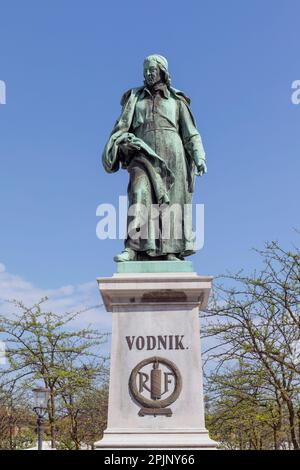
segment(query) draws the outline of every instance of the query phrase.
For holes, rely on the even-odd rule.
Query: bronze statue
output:
[[[194,188],[194,175],[202,176],[207,171],[202,141],[189,106],[191,101],[184,93],[172,87],[166,59],[159,55],[149,55],[144,62],[144,86],[131,89],[124,94],[121,100],[122,111],[103,152],[103,166],[108,173],[117,172],[120,166],[128,171],[129,175],[128,197],[129,203],[127,221],[127,234],[124,251],[114,258],[116,262],[159,259],[179,261],[194,253],[194,237],[190,210],[185,210],[191,205]]]

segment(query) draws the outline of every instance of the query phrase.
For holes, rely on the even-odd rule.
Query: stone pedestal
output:
[[[192,271],[191,262],[163,262],[152,262],[120,263],[120,272],[109,278],[98,278],[99,288],[108,312],[112,312],[113,318],[108,423],[103,439],[95,444],[95,448],[189,449],[211,449],[216,447],[216,443],[209,438],[204,421],[204,413],[199,323],[199,310],[206,307],[211,287],[212,277],[199,276]]]

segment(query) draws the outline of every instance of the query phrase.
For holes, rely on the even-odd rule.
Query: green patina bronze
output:
[[[125,241],[125,250],[115,257],[115,261],[159,260],[178,261],[194,253],[194,239],[191,214],[186,212],[186,207],[192,203],[195,175],[201,176],[206,173],[205,154],[200,135],[189,107],[190,101],[183,92],[171,87],[167,60],[159,55],[151,55],[144,60],[144,86],[131,89],[124,94],[121,101],[122,112],[105,147],[102,159],[105,170],[110,173],[118,171],[120,166],[128,171],[129,175],[128,197],[129,203],[127,222],[127,237]],[[176,207],[183,216],[181,221],[171,217],[167,237],[163,230],[164,216],[170,207]],[[147,236],[136,236],[141,227],[147,226]],[[154,209],[158,215],[155,219],[150,216]],[[145,223],[145,213],[148,217]]]
[[[179,262],[175,261],[154,261],[133,261],[118,263],[117,268],[117,273],[159,273],[190,272],[194,272],[193,266],[191,261],[183,261]]]

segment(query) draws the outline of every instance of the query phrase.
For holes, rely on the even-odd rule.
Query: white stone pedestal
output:
[[[108,423],[103,439],[95,444],[96,449],[106,448],[181,449],[211,449],[216,448],[217,443],[211,440],[205,427],[204,418],[199,318],[199,310],[206,307],[211,287],[212,278],[198,275],[192,272],[175,272],[147,273],[119,273],[110,278],[98,278],[99,286],[107,311],[112,312],[113,318]],[[176,400],[162,407],[162,400],[172,400],[172,396]],[[144,367],[142,361],[153,361]],[[161,408],[156,408],[156,403],[161,403]],[[146,400],[146,405],[138,400]]]

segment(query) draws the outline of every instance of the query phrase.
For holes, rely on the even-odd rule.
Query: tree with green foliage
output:
[[[287,441],[287,427],[285,426],[283,401],[275,388],[269,382],[263,370],[257,370],[241,362],[237,368],[227,368],[221,372],[210,374],[208,383],[209,387],[209,407],[207,415],[207,424],[214,438],[226,448],[238,449],[242,450],[247,449],[279,449],[283,442]]]
[[[272,425],[276,427],[276,417],[287,416],[287,428],[293,449],[300,449],[300,289],[300,254],[297,248],[292,251],[285,251],[277,242],[267,243],[264,250],[257,250],[263,262],[263,268],[252,275],[246,275],[241,271],[235,274],[222,277],[222,284],[215,286],[213,299],[205,315],[204,336],[214,338],[215,343],[207,351],[207,357],[216,364],[215,373],[210,376],[217,384],[228,366],[235,368],[243,364],[243,372],[247,381],[251,380],[251,387],[256,387],[261,399],[254,406],[261,408],[261,402],[266,399],[266,389],[269,389],[272,405],[271,409],[266,408],[266,412],[274,414],[275,421]],[[231,377],[231,389],[237,388],[240,394],[241,390],[234,374],[228,376],[228,381]],[[279,445],[274,435],[274,448]],[[248,396],[243,399],[250,405]],[[253,413],[249,407],[249,418]],[[239,369],[234,373],[241,373]]]
[[[6,390],[0,387],[0,449],[13,450],[22,449],[33,445],[36,439],[35,430],[36,417],[31,409],[29,408],[26,393],[21,389],[14,389]]]
[[[80,393],[90,387],[93,381],[107,375],[106,359],[102,356],[101,347],[106,340],[107,335],[99,332],[89,327],[75,330],[73,322],[85,312],[59,314],[43,310],[44,304],[47,299],[43,299],[32,307],[27,307],[20,302],[13,301],[16,311],[12,314],[0,317],[0,337],[6,344],[6,353],[8,365],[1,374],[2,387],[7,390],[16,386],[28,389],[40,384],[49,389],[50,397],[48,404],[48,421],[52,447],[55,447],[57,425],[60,417],[57,409],[58,401],[65,400],[68,391],[72,390],[72,396]],[[71,407],[66,411],[70,413]]]

